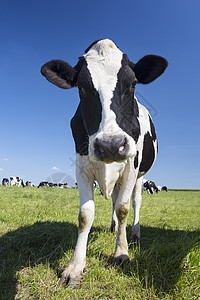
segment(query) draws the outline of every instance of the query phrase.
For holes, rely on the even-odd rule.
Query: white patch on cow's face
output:
[[[100,123],[98,132],[89,137],[89,156],[91,160],[95,161],[96,159],[94,152],[94,142],[96,138],[100,139],[106,136],[122,135],[127,138],[128,143],[130,147],[128,148],[130,149],[127,157],[130,157],[136,155],[136,149],[134,140],[117,125],[115,113],[110,109],[111,101],[113,97],[113,93],[116,87],[117,83],[117,76],[120,69],[123,57],[123,54],[111,40],[105,39],[98,42],[93,46],[91,48],[84,56],[87,63],[87,67],[90,73],[92,80],[93,84],[99,95],[102,107],[102,118]]]

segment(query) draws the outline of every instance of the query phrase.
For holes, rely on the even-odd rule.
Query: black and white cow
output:
[[[168,190],[167,186],[163,186],[161,190],[167,192]]]
[[[2,181],[2,185],[7,187],[9,184],[9,180],[7,178],[3,178]]]
[[[21,177],[17,177],[14,176],[10,177],[10,185],[11,187],[16,186],[21,187],[25,187],[23,180]]]
[[[41,187],[49,187],[49,183],[45,181],[46,182],[42,181],[44,182],[40,182],[38,186],[38,188]]]
[[[66,183],[58,183],[53,186],[55,186],[61,188],[67,188],[68,186],[68,184]]]
[[[31,181],[26,181],[26,187],[32,186],[30,187],[34,186],[33,185]]]
[[[158,186],[157,189],[158,187],[158,191],[163,191],[167,192],[168,190],[167,186]]]
[[[94,217],[94,206],[93,183],[96,179],[106,199],[112,195],[113,205],[113,212],[112,227],[119,228],[114,257],[114,264],[119,264],[124,261],[128,260],[128,246],[126,236],[126,222],[129,210],[131,194],[133,197],[134,219],[132,230],[132,238],[140,238],[139,211],[141,203],[141,188],[143,176],[151,167],[155,160],[157,153],[157,141],[153,122],[146,108],[139,103],[133,94],[137,83],[148,84],[161,75],[166,68],[168,63],[164,58],[154,55],[147,55],[140,59],[136,64],[130,61],[126,55],[109,39],[96,41],[88,47],[84,54],[79,59],[78,64],[74,67],[61,60],[53,60],[43,65],[40,72],[51,82],[61,88],[68,89],[76,86],[79,90],[80,103],[74,116],[71,121],[71,126],[77,152],[76,165],[76,174],[79,190],[80,199],[79,220],[79,229],[78,238],[74,253],[59,282],[60,286],[67,284],[72,286],[80,281],[86,262],[86,248],[88,236]]]
[[[155,182],[148,180],[143,179],[142,190],[146,190],[148,194],[154,194],[154,190],[157,194],[159,190],[160,189],[156,186]]]

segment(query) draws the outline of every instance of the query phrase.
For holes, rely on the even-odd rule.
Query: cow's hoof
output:
[[[67,277],[63,275],[62,276],[59,281],[58,284],[58,288],[63,287],[72,288],[70,289],[75,289],[79,288],[81,283],[82,277],[83,276],[78,276],[71,278],[68,276]]]
[[[122,265],[123,268],[130,260],[128,255],[124,254],[125,255],[121,255],[117,257],[114,257],[113,260],[113,264],[114,266],[118,266]]]

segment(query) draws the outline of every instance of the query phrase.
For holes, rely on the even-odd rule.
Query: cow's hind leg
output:
[[[117,183],[114,188],[112,194],[112,200],[113,210],[112,215],[111,228],[110,226],[111,232],[117,232],[118,230],[118,219],[116,214],[116,210],[115,208],[116,202],[119,192],[119,183]]]
[[[118,234],[113,262],[115,265],[124,264],[124,262],[128,261],[129,260],[128,251],[128,245],[126,235],[126,226],[130,203],[130,198],[132,194],[133,188],[135,184],[137,174],[136,174],[132,168],[132,164],[128,164],[126,170],[125,175],[123,178],[122,182],[120,182],[120,187],[118,195],[115,206],[115,209],[118,221]]]
[[[140,240],[140,230],[139,217],[139,213],[141,205],[142,199],[141,193],[142,189],[142,183],[143,177],[139,177],[141,178],[137,179],[133,192],[132,199],[132,203],[134,211],[134,219],[131,234],[131,240],[134,241]]]
[[[122,203],[116,203],[116,213],[118,220],[118,235],[116,243],[116,247],[113,261],[114,265],[119,265],[129,260],[128,251],[128,245],[126,235],[126,224],[129,211],[130,202],[130,198],[129,201],[127,198],[127,201]]]

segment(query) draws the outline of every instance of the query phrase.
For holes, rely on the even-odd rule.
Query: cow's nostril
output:
[[[119,152],[119,154],[123,154],[125,150],[125,147],[127,143],[127,138],[125,137],[120,146],[118,150]]]
[[[124,146],[120,146],[119,149],[119,153],[124,151],[125,146],[123,145]]]

